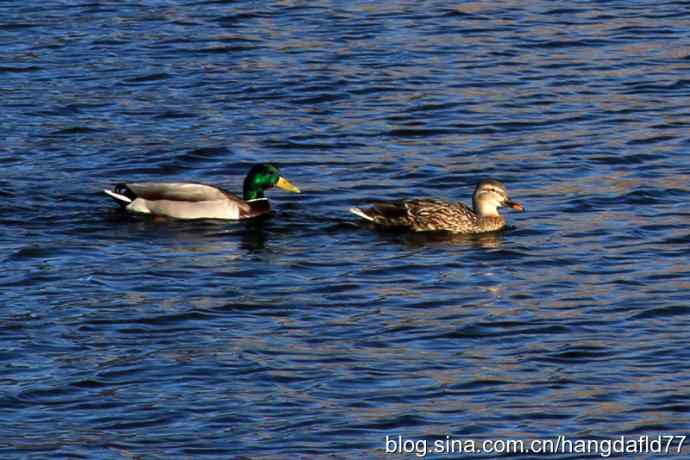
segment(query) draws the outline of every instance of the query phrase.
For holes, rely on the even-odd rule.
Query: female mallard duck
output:
[[[289,191],[299,193],[299,189],[281,176],[278,169],[273,164],[258,164],[253,167],[245,178],[243,188],[243,199],[218,187],[196,183],[162,183],[154,182],[118,183],[113,190],[103,190],[127,211],[181,219],[222,219],[239,220],[251,218],[268,213],[271,209],[268,199],[264,197],[264,191],[276,186]]]
[[[519,211],[524,211],[523,205],[510,200],[505,186],[497,180],[489,179],[480,182],[475,189],[473,196],[473,210],[461,203],[450,202],[434,199],[416,199],[391,202],[373,202],[372,207],[367,209],[351,208],[351,212],[383,228],[393,228],[409,230],[417,232],[432,231],[446,231],[461,234],[471,234],[489,232],[500,230],[506,226],[506,219],[498,213],[498,208],[506,206]]]

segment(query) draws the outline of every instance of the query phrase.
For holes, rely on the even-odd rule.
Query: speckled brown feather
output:
[[[373,202],[371,208],[362,210],[371,220],[374,224],[384,227],[405,229],[419,232],[428,231],[447,231],[455,233],[480,233],[500,230],[507,224],[502,216],[488,216],[480,217],[471,209],[461,203],[451,202],[435,199],[412,199],[393,202]]]

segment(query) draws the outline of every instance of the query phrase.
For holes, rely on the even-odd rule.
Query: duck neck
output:
[[[474,211],[478,216],[483,217],[499,217],[498,208],[490,203],[474,200],[473,205]]]
[[[243,191],[243,197],[245,201],[259,199],[264,197],[264,189],[254,182],[254,177],[248,177],[244,180]]]

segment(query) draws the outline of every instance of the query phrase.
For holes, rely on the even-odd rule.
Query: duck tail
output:
[[[362,210],[360,208],[356,208],[352,207],[354,208],[350,208],[350,212],[368,221],[374,221],[374,218],[368,215]]]
[[[133,199],[124,194],[129,191],[124,184],[117,184],[113,191],[105,189],[104,188],[103,192],[108,195],[112,198],[119,204],[123,206],[127,206],[128,204],[132,203]]]

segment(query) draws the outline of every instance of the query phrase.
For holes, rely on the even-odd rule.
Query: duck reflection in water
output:
[[[265,227],[269,218],[268,214],[248,220],[244,222],[244,228],[241,233],[240,248],[249,252],[265,249],[267,241]]]
[[[486,249],[499,249],[502,245],[504,232],[498,231],[476,234],[460,234],[448,232],[434,232],[412,233],[397,233],[398,237],[402,236],[402,242],[406,245],[415,248],[426,246],[442,246],[446,245],[471,246]]]

